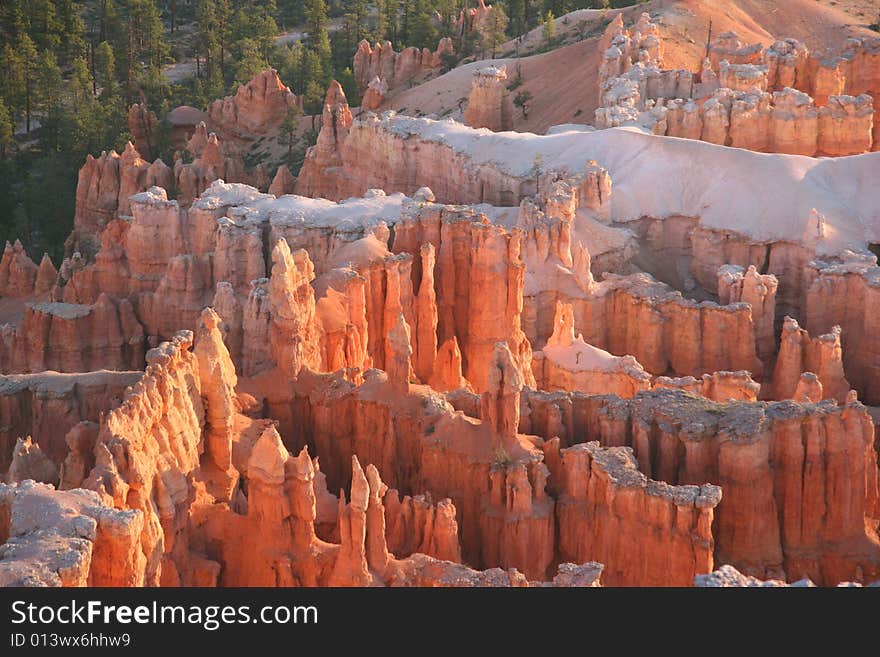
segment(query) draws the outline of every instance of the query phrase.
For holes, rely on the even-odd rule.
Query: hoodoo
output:
[[[880,417],[880,109],[880,37],[846,17],[852,3],[755,2],[658,0],[543,19],[479,3],[424,2],[395,13],[394,2],[298,27],[281,8],[287,32],[228,42],[189,19],[168,34],[179,62],[161,69],[139,41],[113,66],[102,42],[91,66],[58,50],[64,96],[6,108],[22,94],[0,92],[0,158],[35,166],[73,147],[80,174],[33,171],[14,183],[0,262],[0,586],[300,587],[443,586],[832,586],[880,581],[880,475],[875,421]],[[69,178],[69,198],[52,199],[52,225],[37,220],[35,180],[58,195]],[[98,110],[120,122],[113,135],[97,140]],[[277,25],[261,3],[252,3],[254,30]],[[69,238],[58,237],[57,208],[66,208]],[[77,122],[72,133],[56,117]]]

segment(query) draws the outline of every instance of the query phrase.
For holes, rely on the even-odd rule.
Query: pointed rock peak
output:
[[[314,271],[314,265],[308,253],[305,249],[298,249],[292,253],[292,258],[295,265],[300,274],[309,282],[315,278]]]
[[[137,149],[132,141],[127,141],[123,154],[123,158],[127,160],[132,159],[140,159],[141,156]]]
[[[347,99],[343,89],[340,83],[334,79],[330,83],[325,98],[325,104],[331,106],[344,103],[347,104]]]
[[[254,446],[248,461],[248,478],[255,479],[271,485],[280,485],[284,483],[285,477],[285,465],[290,455],[284,446],[280,436],[273,425],[264,430]]]
[[[269,193],[277,197],[284,195],[293,193],[296,180],[291,173],[289,169],[286,165],[279,166],[275,175],[269,188]]]
[[[219,326],[221,320],[218,314],[210,307],[206,307],[202,312],[200,318],[200,328],[199,333],[197,336],[197,341],[204,332],[208,332],[216,330]]]
[[[52,262],[52,258],[50,258],[48,253],[44,253],[41,261],[40,259],[40,276],[51,273],[53,279],[57,275],[58,271],[55,266]]]
[[[293,475],[298,480],[302,482],[308,482],[313,480],[316,470],[316,463],[310,458],[307,446],[304,446],[298,455],[291,459]]]
[[[351,495],[350,507],[360,512],[365,512],[368,506],[370,491],[370,487],[365,474],[356,456],[352,456],[352,472]]]
[[[315,463],[309,456],[309,447],[303,447],[297,456],[292,457],[289,462],[291,466],[291,473],[298,481],[307,482],[312,481],[315,477]]]
[[[114,303],[111,297],[105,292],[101,292],[98,298],[94,304],[94,307],[102,309],[111,308],[115,309]]]
[[[433,192],[429,187],[423,186],[414,193],[412,198],[416,201],[421,202],[427,202],[431,203],[435,201],[436,198]]]
[[[561,301],[557,301],[555,311],[553,332],[548,341],[548,346],[561,346],[566,347],[572,344],[575,338],[573,314],[573,309],[571,304],[567,304]]]
[[[389,488],[382,481],[377,468],[372,463],[367,466],[366,474],[370,489],[370,493],[373,499],[377,502],[384,497]]]
[[[506,390],[519,393],[523,386],[523,380],[514,358],[506,342],[497,342],[494,348],[488,379],[488,389],[492,391],[499,391]]]
[[[395,345],[395,350],[411,356],[412,350],[410,344],[410,329],[402,312],[398,314],[394,325],[389,333],[389,340]]]
[[[283,264],[291,261],[291,252],[288,244],[285,239],[281,238],[275,244],[272,251],[272,255],[273,265]]]

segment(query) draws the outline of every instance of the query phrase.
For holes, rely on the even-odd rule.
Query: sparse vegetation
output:
[[[493,452],[493,457],[492,466],[495,467],[505,468],[512,464],[512,460],[503,445],[499,445]]]
[[[524,119],[528,119],[528,104],[532,97],[531,92],[525,91],[520,91],[515,97],[513,102],[515,106],[520,108]]]
[[[515,75],[510,81],[507,86],[508,91],[513,91],[520,87],[523,83],[522,71],[521,70],[521,65],[517,63],[515,70]]]

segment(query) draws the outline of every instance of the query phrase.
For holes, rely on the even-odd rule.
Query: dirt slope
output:
[[[777,38],[794,37],[804,41],[810,49],[839,48],[848,37],[877,35],[866,26],[877,17],[871,16],[870,0],[842,0],[833,5],[827,0],[653,0],[647,3],[612,11],[578,11],[557,20],[557,35],[574,41],[580,35],[595,35],[548,52],[518,58],[508,57],[465,64],[444,75],[393,95],[381,109],[393,109],[409,114],[454,115],[466,100],[474,70],[493,63],[506,65],[511,79],[521,74],[522,84],[511,93],[531,93],[527,116],[516,110],[514,129],[544,133],[549,126],[564,123],[591,123],[597,102],[598,35],[615,14],[622,12],[627,26],[646,10],[660,26],[666,44],[664,62],[667,67],[696,70],[704,53],[710,18],[714,35],[731,30],[736,31],[743,42],[769,44]],[[528,52],[536,47],[541,32],[533,30],[518,43],[510,42],[500,49],[505,53]]]

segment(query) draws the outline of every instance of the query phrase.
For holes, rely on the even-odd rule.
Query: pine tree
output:
[[[14,125],[10,114],[2,98],[0,98],[0,160],[5,158],[13,142],[14,134]]]
[[[480,44],[483,51],[489,50],[493,59],[495,57],[498,46],[506,41],[506,31],[509,20],[501,5],[495,5],[492,12],[489,15],[489,20],[485,21],[480,29]]]
[[[377,33],[376,39],[383,39],[396,42],[400,33],[398,17],[399,9],[399,0],[382,0],[383,4],[381,8],[377,5],[377,10],[382,12],[383,17],[381,21],[384,27],[384,32],[381,36]]]
[[[287,146],[287,151],[286,162],[289,166],[292,162],[292,154],[293,146],[298,142],[297,132],[302,111],[298,105],[292,104],[289,108],[284,120],[279,129],[279,143]]]
[[[244,39],[241,43],[242,57],[238,65],[236,76],[236,83],[241,84],[246,83],[269,66],[260,51],[259,44],[255,41],[251,39]]]
[[[310,50],[316,54],[323,70],[322,78],[328,81],[332,73],[331,59],[332,53],[327,25],[327,8],[324,0],[308,0],[308,13],[307,28],[309,33],[308,44]]]
[[[77,57],[72,62],[71,85],[71,92],[74,105],[84,102],[92,95],[92,77],[89,70],[88,63],[83,57]]]
[[[52,150],[59,151],[59,133],[64,122],[62,100],[62,75],[54,52],[46,50],[40,54],[37,70],[38,107],[41,112],[42,122],[42,141]]]
[[[409,20],[410,24],[409,28],[410,32],[407,39],[407,45],[422,48],[428,48],[433,49],[437,45],[438,37],[437,33],[433,20],[433,13],[430,9],[429,4],[421,0],[413,2],[411,10],[412,14]]]
[[[526,0],[508,0],[508,4],[509,24],[511,32],[513,36],[519,36],[523,34],[527,31],[526,20]]]
[[[551,45],[555,38],[555,21],[553,11],[548,10],[544,17],[543,24],[542,35],[544,43],[548,45]]]
[[[335,77],[342,87],[350,106],[356,106],[360,104],[360,99],[355,78],[352,70],[350,67],[346,67]]]
[[[26,131],[30,132],[32,110],[34,109],[34,101],[38,54],[34,43],[27,34],[21,34],[15,49],[14,59],[17,70],[13,77],[19,81],[19,87],[23,95],[21,99],[22,103],[20,107],[24,112],[26,120]]]
[[[381,42],[385,39],[389,29],[386,4],[390,4],[395,0],[375,0],[374,3],[376,10],[376,24],[373,36],[373,41]]]
[[[111,96],[115,94],[116,69],[115,60],[115,56],[112,48],[108,42],[103,41],[95,48],[94,59],[94,63],[95,77],[97,82],[102,88],[102,96]]]

